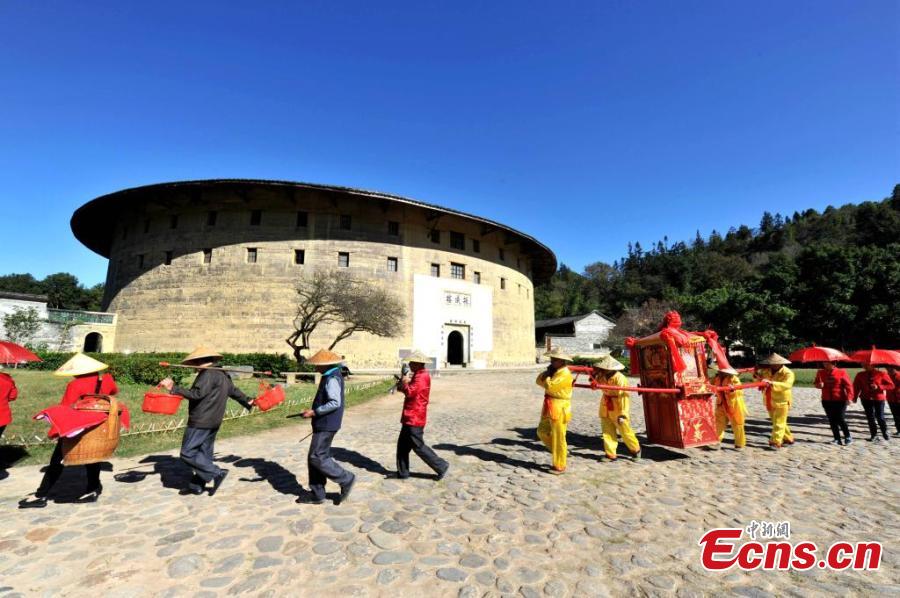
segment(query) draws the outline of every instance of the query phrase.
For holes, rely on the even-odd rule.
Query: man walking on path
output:
[[[405,479],[409,477],[409,454],[412,449],[437,475],[436,479],[440,480],[445,476],[449,468],[449,463],[441,458],[425,443],[423,435],[427,417],[427,409],[430,397],[430,375],[425,365],[431,360],[420,352],[415,352],[403,360],[409,363],[410,373],[401,379],[396,388],[405,395],[401,421],[402,426],[398,440],[396,457],[398,478]]]
[[[539,374],[535,382],[545,390],[544,398],[540,421],[537,430],[538,437],[552,453],[552,462],[551,473],[559,475],[565,472],[567,461],[567,425],[572,418],[571,401],[573,389],[573,377],[567,365],[572,361],[572,357],[555,350],[544,355],[550,358],[550,364],[547,369]]]
[[[724,438],[726,428],[730,424],[732,428],[735,449],[742,449],[746,446],[745,423],[747,412],[744,400],[743,390],[742,389],[716,391],[716,407],[715,411],[716,427],[719,442],[721,443]],[[719,387],[731,387],[740,385],[738,372],[732,368],[728,367],[719,369],[712,383]]]
[[[754,376],[759,379],[768,383],[764,389],[765,405],[772,423],[772,431],[769,444],[772,450],[779,450],[783,444],[790,445],[794,444],[794,438],[788,424],[788,416],[792,401],[792,389],[795,379],[794,373],[785,366],[792,363],[775,352],[759,362],[759,366]]]
[[[860,399],[865,412],[870,432],[870,441],[874,442],[879,440],[878,434],[879,428],[885,441],[889,440],[884,412],[885,403],[888,392],[894,389],[894,384],[890,376],[885,371],[876,369],[874,364],[864,364],[864,370],[856,375],[853,384],[855,397]]]
[[[222,359],[222,355],[205,347],[199,347],[182,361],[183,365],[197,367],[199,372],[190,389],[175,386],[171,377],[160,382],[160,386],[188,400],[188,423],[184,435],[180,454],[181,460],[193,470],[193,475],[187,487],[181,490],[182,495],[199,495],[204,492],[207,483],[214,482],[208,494],[212,497],[218,490],[228,473],[213,462],[215,440],[224,417],[228,398],[232,398],[248,410],[252,410],[253,400],[235,387],[230,376],[220,369],[212,369],[218,361]]]
[[[349,496],[356,479],[355,475],[343,469],[332,457],[331,450],[333,439],[341,427],[345,404],[345,392],[341,356],[322,348],[306,362],[314,366],[321,377],[320,383],[311,408],[306,410],[301,414],[303,418],[311,419],[312,435],[308,456],[308,471],[311,496],[298,498],[297,503],[322,504],[326,499],[325,487],[326,481],[330,480],[340,485],[341,492],[338,504],[345,501]]]
[[[599,411],[605,456],[611,461],[615,461],[617,457],[618,436],[621,436],[632,458],[638,461],[641,457],[641,448],[638,440],[630,424],[629,412],[630,406],[629,391],[603,389]],[[625,368],[624,364],[608,355],[594,364],[595,378],[599,384],[620,387],[628,387],[628,380],[622,372]]]

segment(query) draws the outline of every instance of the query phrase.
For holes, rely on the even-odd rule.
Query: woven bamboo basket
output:
[[[64,464],[68,466],[90,464],[104,461],[111,457],[118,445],[120,437],[119,417],[121,410],[117,401],[114,397],[105,395],[87,395],[73,408],[94,411],[102,411],[110,413],[106,421],[72,438],[62,438],[62,451]]]

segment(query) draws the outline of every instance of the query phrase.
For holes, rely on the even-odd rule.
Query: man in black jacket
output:
[[[213,481],[209,494],[213,497],[229,472],[218,467],[213,461],[215,439],[223,420],[227,401],[229,397],[237,401],[247,410],[252,410],[253,401],[234,385],[227,373],[218,369],[201,369],[190,389],[175,386],[172,379],[166,378],[159,385],[189,400],[188,424],[184,434],[180,457],[193,471],[193,476],[187,487],[181,490],[181,494],[202,495],[208,482]],[[202,368],[212,368],[223,356],[201,346],[183,360],[182,364]]]

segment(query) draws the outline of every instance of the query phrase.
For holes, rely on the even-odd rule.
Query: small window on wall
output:
[[[338,257],[338,263],[339,267],[349,267],[349,262],[350,256],[349,252],[339,252]]]
[[[257,255],[258,253],[257,248],[247,248],[247,257],[246,255],[247,262],[252,264],[257,263]]]
[[[170,218],[170,229],[176,229],[178,226],[178,215],[172,215]]]
[[[530,289],[526,288],[526,298],[529,299],[530,299]]]
[[[207,265],[211,263],[212,253],[212,249],[210,248],[207,248],[203,249],[203,264]]]
[[[340,215],[340,228],[344,230],[351,230],[351,215]]]
[[[305,250],[301,249],[294,249],[294,265],[303,265],[305,262]]]
[[[456,263],[451,263],[451,278],[458,279],[465,279],[465,265]]]
[[[438,264],[432,263],[430,268],[431,276],[436,277],[440,277],[440,265]]]
[[[140,254],[137,256],[138,260],[138,268],[143,270],[145,262],[145,258],[144,254]]]
[[[454,249],[465,250],[465,237],[462,233],[456,232],[450,232],[450,247]]]
[[[215,226],[217,222],[217,211],[208,211],[207,216],[207,226]]]
[[[146,234],[149,233],[150,229],[150,223],[151,223],[150,219],[146,219],[144,222],[144,227],[143,231],[145,235]]]
[[[481,273],[477,271],[476,270],[473,274],[473,282],[476,284],[481,284]]]
[[[390,272],[398,272],[398,258],[394,257],[387,257],[387,270]]]
[[[473,252],[478,253],[480,253],[480,240],[474,239],[472,241],[472,248]]]
[[[250,226],[258,226],[261,224],[262,210],[252,210],[250,218]]]
[[[518,284],[518,294],[521,295],[522,293],[522,285],[520,284]]]
[[[165,257],[164,264],[166,265],[170,265],[172,264],[173,256],[173,251],[166,251],[165,253]]]
[[[399,222],[393,221],[388,221],[388,236],[399,236]]]
[[[506,279],[501,277],[500,282],[500,286],[501,290],[505,290],[506,288]]]
[[[304,211],[298,211],[296,219],[296,227],[308,227],[308,213]]]
[[[505,251],[503,248],[499,248],[499,258],[501,261],[505,261]]]
[[[432,229],[430,233],[429,237],[432,243],[440,244],[441,240],[440,230]]]

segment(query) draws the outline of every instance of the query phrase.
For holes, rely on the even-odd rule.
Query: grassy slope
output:
[[[14,418],[0,442],[13,444],[20,435],[34,440],[38,437],[45,440],[48,427],[46,423],[32,420],[31,416],[46,407],[56,404],[62,395],[68,379],[54,377],[47,372],[21,371],[12,373],[19,389],[19,399],[11,404]],[[300,405],[281,406],[268,412],[224,422],[219,434],[219,438],[249,434],[278,427],[293,425],[305,434],[308,424],[298,417],[290,417],[311,403],[316,388],[308,384],[286,386],[287,402],[298,400]],[[183,428],[169,432],[123,436],[115,455],[126,456],[146,454],[180,447]],[[126,403],[130,411],[133,429],[149,423],[161,426],[186,418],[187,410],[185,400],[176,416],[146,414],[141,411],[143,396],[148,388],[142,385],[120,384],[118,398]],[[5,453],[0,461],[15,461],[16,465],[41,463],[48,460],[55,444],[28,447],[25,453],[10,447],[0,448]],[[351,406],[385,394],[393,382],[385,380],[366,390],[348,392],[346,405]],[[258,382],[254,380],[239,380],[236,385],[250,396],[258,395]],[[242,410],[237,402],[229,401],[228,411]],[[353,379],[349,378],[348,390],[354,386]]]

